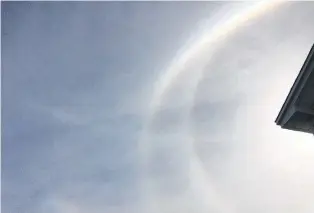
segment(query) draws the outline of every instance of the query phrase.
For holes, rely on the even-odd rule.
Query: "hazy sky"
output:
[[[312,135],[284,130],[274,124],[277,114],[314,40],[314,2],[283,3],[262,12],[260,8],[250,9],[256,3],[200,2],[78,2],[2,2],[2,204],[2,213],[176,213],[314,213],[314,141]],[[204,37],[210,41],[202,43]]]

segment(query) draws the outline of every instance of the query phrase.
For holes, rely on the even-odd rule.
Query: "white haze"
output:
[[[310,10],[302,3],[291,6],[287,4],[239,28],[228,40],[208,47],[207,57],[202,55],[201,60],[195,59],[188,64],[183,74],[179,75],[168,92],[163,98],[162,106],[154,114],[145,139],[149,141],[147,159],[147,170],[153,170],[156,163],[162,170],[147,177],[142,181],[150,183],[143,187],[148,191],[144,194],[147,207],[145,212],[221,212],[225,213],[246,212],[272,212],[276,213],[299,212],[309,213],[314,211],[314,159],[314,143],[313,136],[302,133],[290,132],[275,125],[274,121],[287,94],[313,42],[314,30],[310,23],[311,17]],[[202,79],[198,81],[199,72],[203,73]]]

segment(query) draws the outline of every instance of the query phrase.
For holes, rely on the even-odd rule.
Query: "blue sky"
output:
[[[173,81],[161,99],[162,108],[150,112],[150,104],[154,95],[154,86],[169,64],[187,45],[196,41],[199,30],[210,30],[222,20],[228,20],[251,3],[205,2],[78,2],[4,2],[1,7],[2,21],[2,212],[48,213],[179,212],[187,213],[220,212],[226,213],[265,212],[271,213],[290,212],[306,213],[314,211],[314,207],[310,198],[314,198],[314,143],[308,135],[284,131],[275,126],[273,121],[313,41],[314,31],[311,21],[314,3],[286,3],[240,26],[226,40],[204,47],[204,52],[198,54],[184,65],[184,72]],[[193,87],[196,74],[202,72],[202,76]]]

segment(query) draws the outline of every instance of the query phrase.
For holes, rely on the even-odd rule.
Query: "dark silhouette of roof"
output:
[[[313,45],[302,67],[300,72],[297,77],[276,119],[276,124],[281,126],[282,128],[292,130],[305,132],[314,134],[314,45]]]

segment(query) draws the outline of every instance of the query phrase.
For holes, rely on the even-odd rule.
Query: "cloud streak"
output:
[[[200,35],[195,28],[208,28],[223,16],[221,11],[231,11],[230,16],[247,9],[243,3],[115,3],[4,3],[2,14],[3,26],[3,85],[3,142],[2,212],[56,212],[60,213],[141,212],[145,213],[164,212],[202,213],[215,212],[231,213],[244,212],[313,212],[311,199],[314,195],[313,181],[314,145],[310,136],[281,130],[272,123],[306,55],[314,34],[311,21],[313,4],[303,3],[284,4],[266,15],[247,22],[226,39],[210,47],[200,45],[202,50],[179,70],[181,74],[166,83],[160,93],[155,90],[156,77],[165,75],[160,68],[169,61],[181,46],[195,42],[194,37],[186,42],[190,35]],[[150,107],[157,102],[160,107]]]

